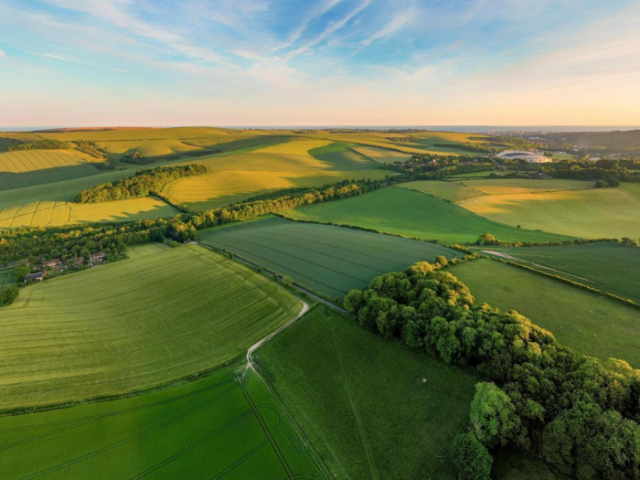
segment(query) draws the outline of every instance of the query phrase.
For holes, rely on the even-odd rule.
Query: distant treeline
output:
[[[43,140],[39,141],[25,143],[22,143],[18,145],[9,146],[8,151],[14,151],[37,150],[51,150],[66,149],[70,147],[68,143],[56,140]]]
[[[196,158],[204,156],[216,154],[222,151],[211,147],[201,147],[197,150],[191,150],[171,153],[171,154],[152,156],[145,156],[140,152],[129,152],[120,159],[121,162],[137,165],[146,165],[161,161],[169,161],[187,158]]]
[[[207,172],[207,168],[202,165],[191,164],[185,166],[161,167],[149,170],[138,170],[134,176],[126,177],[110,183],[103,184],[81,191],[76,198],[75,202],[82,203],[95,203],[134,198],[145,197],[151,195],[160,195],[161,190],[167,183],[180,178],[203,174]]]
[[[86,140],[80,140],[74,142],[76,149],[91,156],[95,158],[101,159],[105,159],[105,150],[99,148],[95,142]]]
[[[345,299],[345,308],[354,315],[361,326],[386,338],[396,338],[413,348],[422,350],[444,362],[475,367],[483,377],[492,381],[477,383],[475,397],[471,405],[469,433],[457,436],[452,451],[461,479],[488,479],[492,463],[491,450],[511,445],[527,449],[539,455],[565,475],[586,480],[640,477],[640,372],[621,360],[612,359],[605,361],[581,355],[560,345],[551,333],[534,324],[527,318],[514,311],[502,313],[486,304],[476,305],[469,289],[454,276],[442,270],[442,261],[434,265],[424,262],[415,264],[404,272],[385,274],[373,280],[368,289],[351,291]]]
[[[302,205],[325,202],[354,196],[374,190],[384,186],[383,182],[367,180],[354,181],[345,181],[317,189],[311,188],[292,194],[261,200],[242,202],[227,207],[196,213],[178,214],[170,218],[160,218],[120,224],[99,224],[41,228],[23,228],[0,233],[0,264],[27,258],[40,257],[44,259],[59,258],[63,259],[87,256],[92,253],[103,252],[114,255],[125,251],[127,245],[141,244],[153,241],[182,242],[196,240],[197,230],[250,219],[263,215],[297,207]]]

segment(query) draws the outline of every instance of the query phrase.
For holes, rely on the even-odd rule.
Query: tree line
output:
[[[447,264],[439,259],[434,265],[426,262],[417,263],[403,272],[385,274],[374,279],[366,290],[354,290],[345,297],[344,305],[362,327],[388,338],[398,338],[410,347],[422,350],[446,363],[473,366],[486,381],[479,383],[471,408],[469,432],[456,438],[452,446],[454,462],[458,465],[460,478],[464,480],[489,480],[492,461],[491,451],[511,444],[532,451],[565,475],[582,480],[640,478],[640,372],[621,360],[601,360],[581,355],[560,345],[551,333],[534,324],[527,318],[514,311],[502,313],[486,304],[477,305],[468,287],[442,268]]]
[[[115,256],[125,251],[127,246],[155,241],[176,242],[194,241],[197,237],[197,230],[245,220],[308,204],[318,203],[356,196],[383,187],[384,182],[364,180],[356,181],[344,181],[317,189],[310,188],[290,194],[259,200],[241,202],[227,207],[196,213],[182,213],[169,218],[159,218],[126,223],[111,223],[40,228],[23,228],[2,232],[0,236],[0,264],[38,257],[42,259],[60,258],[64,260],[100,252]]]
[[[68,143],[56,140],[42,140],[39,141],[24,143],[17,145],[10,146],[7,150],[11,152],[14,151],[39,150],[49,150],[66,149],[70,147]]]
[[[207,168],[202,165],[193,164],[185,166],[161,167],[150,170],[139,170],[132,176],[123,178],[110,183],[103,184],[81,191],[74,200],[79,203],[96,203],[133,198],[145,197],[151,195],[159,195],[163,187],[168,183],[176,179],[203,174],[207,172]]]

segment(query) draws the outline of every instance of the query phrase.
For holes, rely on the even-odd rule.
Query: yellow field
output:
[[[367,178],[378,181],[391,173],[381,170],[335,171],[294,171],[290,172],[222,170],[212,172],[202,175],[180,179],[165,186],[163,191],[174,203],[185,203],[193,210],[197,211],[216,208],[231,204],[268,191],[296,187],[318,187],[348,179],[358,179]]]
[[[593,183],[584,181],[559,179],[545,180],[517,179],[481,179],[477,180],[470,180],[460,183],[477,190],[488,195],[505,195],[535,193],[540,193],[571,190],[580,190],[593,187]]]
[[[29,150],[23,151],[0,153],[0,190],[6,190],[62,181],[87,176],[99,174],[97,170],[89,163],[87,156],[75,151],[59,150]]]
[[[354,150],[363,155],[378,163],[385,163],[404,162],[410,159],[412,155],[396,151],[372,147],[355,147]]]

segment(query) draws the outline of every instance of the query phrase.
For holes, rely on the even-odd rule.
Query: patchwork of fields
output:
[[[640,310],[625,306],[617,302],[526,270],[487,259],[483,259],[452,267],[449,271],[469,287],[477,302],[485,302],[504,311],[513,309],[528,317],[536,324],[552,332],[561,344],[572,348],[584,354],[605,359],[612,357],[627,361],[636,368],[640,367],[640,345],[637,340],[640,333]]]
[[[571,238],[558,235],[510,227],[486,219],[455,205],[426,194],[405,188],[389,187],[368,194],[328,203],[306,206],[285,212],[286,217],[299,220],[350,225],[419,238],[438,241],[449,244],[456,243],[471,243],[476,241],[479,235],[489,232],[502,241],[523,242],[550,242],[567,240]]]
[[[330,468],[333,477],[363,479],[414,478],[457,479],[450,461],[449,447],[454,436],[466,430],[471,399],[475,393],[474,386],[478,379],[473,371],[446,365],[425,355],[364,331],[353,321],[319,306],[257,351],[260,366],[298,422],[317,453]]]
[[[521,248],[491,247],[491,250],[511,257],[510,260],[534,267],[548,273],[562,276],[576,282],[588,285],[603,291],[640,303],[640,248],[608,243],[600,243],[559,247],[533,247]]]
[[[0,153],[0,191],[27,187],[64,181],[99,174],[98,170],[88,162],[81,153],[63,150],[30,150]]]
[[[377,234],[353,229],[322,225],[293,222],[277,217],[264,217],[260,220],[201,231],[199,237],[202,243],[235,253],[257,264],[292,278],[297,282],[331,297],[342,297],[352,289],[366,287],[373,278],[386,272],[402,270],[418,261],[433,261],[438,254],[450,258],[463,256],[460,252],[430,243]]]
[[[189,246],[133,260],[122,261],[91,269],[25,288],[12,306],[2,308],[0,356],[3,367],[0,372],[0,409],[18,406],[56,403],[135,391],[212,368],[242,356],[250,345],[275,330],[299,312],[301,304],[282,288],[240,265],[198,246]]]
[[[34,478],[63,478],[69,480],[130,478],[148,478],[166,479],[183,478],[198,479],[219,478],[243,480],[250,478],[294,478],[317,479],[323,477],[276,401],[252,371],[242,383],[237,382],[233,369],[225,369],[206,378],[183,385],[130,398],[40,413],[0,418],[0,467],[3,479]]]

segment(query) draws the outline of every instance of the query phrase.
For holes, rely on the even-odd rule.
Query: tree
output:
[[[493,460],[487,449],[476,437],[472,431],[465,434],[460,434],[455,437],[452,446],[452,452],[453,462],[458,470],[458,476],[459,480],[489,480],[490,477]]]
[[[0,306],[4,306],[12,304],[14,300],[18,297],[19,293],[19,289],[16,285],[12,285],[0,289]]]
[[[484,233],[479,236],[476,242],[477,245],[496,245],[500,244],[500,241],[490,233]]]
[[[24,282],[25,276],[29,274],[29,269],[26,267],[16,267],[13,272],[14,277],[18,283],[20,283]]]
[[[440,255],[436,257],[436,263],[442,267],[446,267],[448,264],[447,258],[442,255]]]
[[[476,385],[476,393],[471,404],[470,418],[476,437],[485,445],[491,448],[498,446],[505,446],[509,441],[517,439],[522,431],[521,421],[517,414],[516,409],[508,395],[493,383],[481,382]]]

